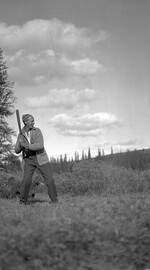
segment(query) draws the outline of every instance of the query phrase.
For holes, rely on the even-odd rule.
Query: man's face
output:
[[[34,129],[33,128],[35,123],[34,122],[34,118],[32,116],[28,117],[28,118],[25,122],[25,124],[28,130]]]

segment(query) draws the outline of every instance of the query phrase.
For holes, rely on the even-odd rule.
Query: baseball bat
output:
[[[16,109],[16,113],[17,121],[20,134],[21,132],[22,134],[21,125],[20,118],[19,111],[20,110]]]

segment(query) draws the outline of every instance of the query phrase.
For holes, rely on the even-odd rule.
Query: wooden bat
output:
[[[16,109],[16,113],[17,121],[20,134],[21,132],[22,134],[21,125],[20,118],[19,111],[20,110]]]

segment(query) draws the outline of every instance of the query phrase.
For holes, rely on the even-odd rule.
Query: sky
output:
[[[3,51],[4,60],[7,64],[9,81],[14,82],[13,90],[16,97],[15,109],[19,109],[21,116],[26,113],[32,114],[35,119],[35,125],[41,129],[45,140],[45,147],[49,157],[57,157],[65,154],[69,157],[73,157],[76,150],[81,155],[82,151],[87,152],[90,147],[92,156],[97,155],[99,149],[103,149],[106,154],[113,148],[114,152],[138,149],[149,148],[150,139],[150,63],[149,59],[150,51],[150,0],[144,0],[36,0],[0,0],[0,47]],[[14,114],[8,121],[10,125],[18,133],[17,121]]]

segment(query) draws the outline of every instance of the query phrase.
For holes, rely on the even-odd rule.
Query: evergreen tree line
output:
[[[111,153],[110,155],[106,155],[100,158],[103,160],[117,166],[121,167],[130,168],[134,170],[145,170],[150,169],[150,149],[147,149],[137,150],[136,149],[132,151],[128,150],[126,152],[118,153],[114,153],[116,154]],[[98,158],[99,157],[95,158],[98,159]]]
[[[73,157],[68,159],[67,155],[66,153],[63,158],[63,155],[61,155],[56,159],[53,157],[50,158],[50,165],[53,172],[54,173],[71,172],[72,172],[72,167],[74,163],[74,162],[78,162],[82,160],[92,159],[91,158],[91,151],[89,147],[88,152],[88,154],[85,154],[83,150],[82,152],[82,156],[80,159],[79,154],[77,151],[75,151],[74,158]]]
[[[128,150],[125,152],[113,153],[113,149],[111,146],[111,154],[105,155],[105,153],[103,149],[102,151],[98,148],[98,153],[95,157],[91,157],[91,151],[89,147],[87,156],[82,150],[82,154],[80,159],[79,156],[78,152],[75,152],[74,158],[70,159],[67,159],[67,155],[65,153],[64,158],[61,154],[60,157],[56,159],[52,157],[51,159],[50,157],[50,163],[53,173],[72,172],[72,169],[74,162],[79,162],[83,160],[94,160],[98,161],[99,160],[107,162],[112,164],[113,165],[120,167],[130,168],[136,170],[145,170],[150,169],[150,149],[134,150],[132,151]]]

